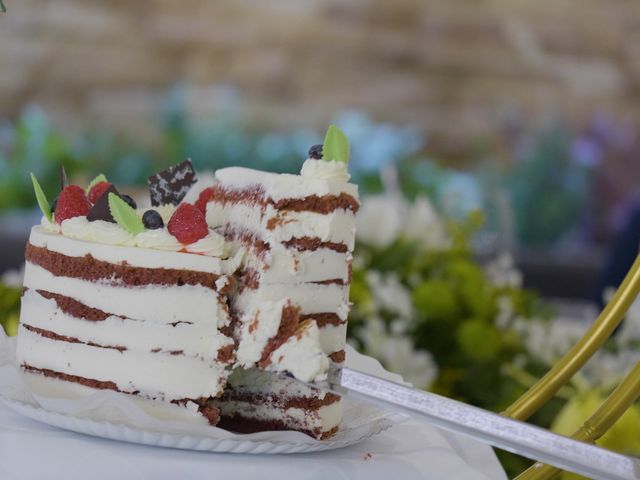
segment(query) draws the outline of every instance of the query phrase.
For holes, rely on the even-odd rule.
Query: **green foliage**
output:
[[[475,361],[480,362],[488,362],[496,359],[502,347],[502,342],[500,334],[495,326],[481,319],[470,319],[463,322],[458,328],[456,332],[456,338],[460,349],[466,356]]]
[[[21,293],[21,289],[19,288],[7,286],[0,281],[0,324],[5,330],[6,334],[11,336],[17,334]]]

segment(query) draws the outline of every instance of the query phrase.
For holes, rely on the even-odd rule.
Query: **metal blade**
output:
[[[337,394],[385,409],[391,409],[448,431],[468,436],[493,446],[548,464],[593,478],[619,480],[640,479],[640,462],[636,459],[566,437],[535,426],[428,392],[409,387],[344,367],[331,366],[327,382],[308,383],[309,386],[328,390]]]

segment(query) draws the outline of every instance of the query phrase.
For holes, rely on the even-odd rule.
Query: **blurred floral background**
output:
[[[344,128],[352,143],[351,172],[363,195],[352,289],[351,343],[416,385],[496,411],[505,408],[541,375],[583,333],[638,252],[640,226],[640,14],[634,1],[573,0],[550,2],[374,0],[272,2],[188,1],[105,2],[4,0],[8,13],[0,15],[0,315],[6,332],[15,333],[19,309],[22,251],[29,226],[39,219],[28,174],[34,171],[46,191],[56,191],[60,162],[73,177],[86,180],[101,172],[117,183],[140,187],[150,173],[190,156],[201,172],[235,164],[288,173],[298,171],[310,145],[319,142],[328,122]],[[567,433],[583,421],[639,356],[640,306],[635,307],[608,347],[532,421]],[[630,454],[640,454],[640,410],[632,409],[600,443]],[[511,474],[522,469],[527,461],[501,452],[501,459]]]

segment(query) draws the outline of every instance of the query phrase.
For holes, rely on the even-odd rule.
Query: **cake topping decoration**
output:
[[[49,222],[53,222],[52,210],[46,197],[34,174],[31,172],[31,177],[34,189],[37,202],[43,214],[49,221]],[[52,209],[55,210],[55,207]]]
[[[91,204],[87,198],[85,192],[81,187],[74,185],[68,185],[61,192],[57,202],[55,218],[56,223],[61,224],[64,220],[80,216],[86,216],[91,209]]]
[[[61,162],[60,169],[60,174],[61,192],[65,187],[69,185],[67,174],[63,164]]]
[[[158,206],[166,204],[178,205],[183,199],[192,186],[196,183],[197,179],[191,160],[188,159],[163,171],[149,177],[148,182],[151,201],[152,206]]]
[[[101,181],[96,183],[88,189],[88,198],[90,202],[95,204],[102,195],[107,191],[108,191],[112,184],[106,181]]]
[[[108,183],[106,176],[103,174],[99,174],[91,181],[87,187],[86,192],[87,190],[87,194],[99,183],[103,182],[107,182]]]
[[[145,229],[144,224],[137,214],[135,210],[116,194],[112,192],[108,192],[108,201],[110,212],[120,227],[134,235],[143,232]]]
[[[142,220],[145,227],[150,230],[155,230],[164,227],[164,222],[159,212],[155,210],[147,210],[143,215]]]
[[[204,215],[194,204],[182,203],[173,214],[168,224],[168,231],[183,244],[191,244],[205,237],[209,232],[208,226]]]
[[[323,146],[320,144],[316,144],[311,147],[308,152],[309,158],[319,160],[321,160],[323,156]]]
[[[133,198],[129,195],[125,194],[120,195],[120,196],[129,206],[135,210],[136,208],[137,210],[137,204]]]
[[[327,131],[322,148],[323,155],[323,159],[329,161],[335,160],[339,162],[348,163],[350,155],[350,149],[349,142],[344,132],[334,125],[330,125]]]
[[[98,221],[100,220],[112,223],[117,223],[111,212],[109,204],[109,194],[112,193],[120,197],[120,194],[114,185],[107,182],[100,182],[92,188],[89,194],[89,200],[93,202],[94,204],[87,216],[87,220],[91,222]],[[96,193],[101,193],[96,197]]]

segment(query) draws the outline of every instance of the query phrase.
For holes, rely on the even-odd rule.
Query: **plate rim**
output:
[[[129,424],[89,418],[58,412],[0,395],[0,401],[14,412],[30,419],[53,427],[91,437],[100,438],[147,446],[192,451],[200,451],[217,453],[264,454],[285,454],[312,453],[340,449],[355,445],[384,432],[398,424],[403,423],[406,419],[392,412],[380,421],[380,425],[357,438],[337,440],[319,440],[315,443],[302,443],[244,438],[214,438],[196,434],[165,432],[137,427]],[[215,449],[223,442],[232,444],[231,448]],[[126,435],[109,434],[111,428],[115,428]],[[103,434],[90,431],[92,427],[103,429]],[[76,428],[72,423],[84,424],[86,428]],[[130,438],[126,433],[132,433],[139,437],[135,440]],[[214,444],[207,448],[200,447],[202,443]],[[165,439],[171,439],[173,444],[165,444]],[[186,441],[191,447],[179,446]],[[275,451],[264,450],[268,446]],[[155,441],[145,439],[149,437],[155,438]],[[253,448],[247,449],[246,444]]]

